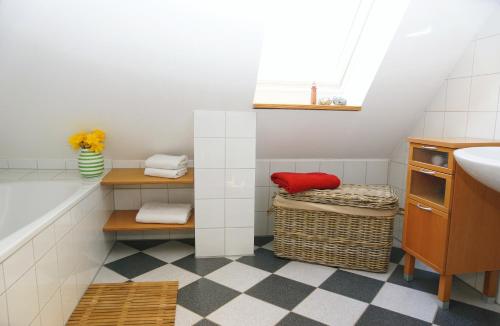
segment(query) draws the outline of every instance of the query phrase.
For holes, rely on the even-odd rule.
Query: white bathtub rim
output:
[[[60,203],[55,207],[38,218],[0,241],[0,263],[1,263],[34,238],[48,226],[55,222],[59,218],[68,212],[80,202],[89,194],[95,190],[100,186],[99,181],[89,182],[84,182],[77,180],[62,180],[57,182],[65,183],[66,182],[76,182],[81,184],[81,186],[76,192]]]

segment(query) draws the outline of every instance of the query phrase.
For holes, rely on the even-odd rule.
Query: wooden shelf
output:
[[[192,168],[188,168],[187,174],[179,178],[175,179],[157,177],[147,176],[144,175],[144,168],[127,168],[119,169],[115,168],[105,175],[101,181],[101,185],[125,185],[148,184],[194,184],[194,171]]]
[[[267,109],[290,110],[310,110],[331,111],[361,111],[361,106],[336,105],[322,105],[300,104],[273,104],[259,103],[254,105],[254,109]]]
[[[103,229],[104,232],[127,232],[140,231],[163,230],[179,230],[194,229],[195,225],[195,220],[194,211],[186,224],[167,224],[145,223],[137,223],[135,220],[138,210],[117,210],[112,213],[107,222],[104,226]]]

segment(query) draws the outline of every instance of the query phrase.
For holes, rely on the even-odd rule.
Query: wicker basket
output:
[[[274,207],[275,213],[274,238],[274,252],[276,256],[297,260],[338,267],[376,272],[386,272],[389,265],[390,252],[392,247],[393,225],[394,218],[398,209],[382,210],[384,214],[370,214],[374,209],[358,208],[351,213],[346,212],[346,208],[342,206],[338,209],[321,210],[317,207],[326,206],[333,209],[336,205],[313,204],[315,209],[299,209],[276,204],[280,196],[275,197]]]

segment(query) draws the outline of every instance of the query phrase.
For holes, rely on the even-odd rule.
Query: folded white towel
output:
[[[183,168],[175,170],[158,169],[154,168],[145,168],[144,175],[160,177],[167,178],[173,178],[173,179],[182,177],[183,176],[187,173],[187,168]]]
[[[188,159],[186,155],[179,155],[179,156],[160,154],[155,154],[147,159],[145,162],[145,167],[148,168],[164,169],[175,170],[185,168],[187,167]]]
[[[136,217],[136,222],[141,223],[154,223],[177,224],[186,224],[190,216],[192,208],[192,204],[172,204],[157,202],[148,202],[143,204],[138,213]]]

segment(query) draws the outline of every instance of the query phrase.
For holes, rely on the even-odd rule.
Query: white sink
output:
[[[480,182],[500,193],[500,147],[471,147],[454,151],[454,155],[459,165],[470,175]]]

